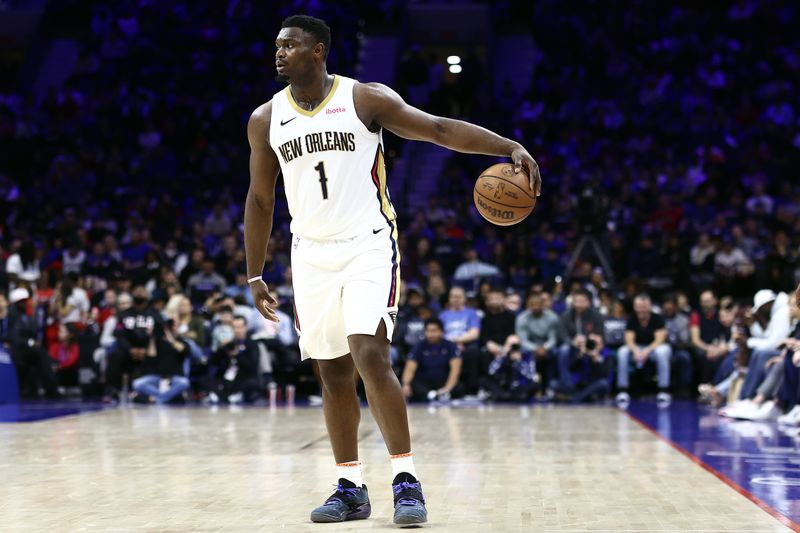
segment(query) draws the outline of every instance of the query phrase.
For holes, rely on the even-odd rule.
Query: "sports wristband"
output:
[[[248,285],[249,284],[256,281],[262,280],[262,276],[260,275],[258,276],[256,276],[247,280]]]

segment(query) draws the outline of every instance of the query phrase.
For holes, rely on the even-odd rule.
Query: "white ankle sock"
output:
[[[410,474],[416,478],[417,476],[413,460],[413,453],[409,451],[409,453],[390,455],[390,459],[392,470],[392,475],[394,479],[398,474],[404,472]]]
[[[363,480],[361,467],[361,463],[358,461],[351,461],[349,462],[336,464],[337,479],[343,478],[350,481],[360,488],[363,484]]]

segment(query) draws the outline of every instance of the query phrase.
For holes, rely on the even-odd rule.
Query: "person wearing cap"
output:
[[[39,388],[43,388],[47,397],[53,399],[60,398],[53,369],[48,355],[39,342],[36,322],[27,313],[30,294],[28,290],[18,286],[9,295],[9,309],[6,323],[8,332],[7,337],[11,355],[17,370],[21,397],[37,397]]]
[[[733,418],[765,420],[779,415],[772,401],[753,401],[759,393],[759,388],[767,378],[771,367],[781,360],[779,347],[791,335],[791,321],[789,297],[785,292],[777,293],[768,289],[762,289],[755,294],[752,308],[753,322],[749,329],[749,338],[740,327],[734,333],[733,340],[741,344],[750,354],[747,373],[737,402],[720,410],[721,415]]]

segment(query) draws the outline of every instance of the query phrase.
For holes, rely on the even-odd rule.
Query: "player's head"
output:
[[[324,65],[327,59],[331,42],[331,32],[329,26],[322,20],[308,15],[294,15],[287,18],[282,22],[281,29],[276,39],[276,55],[277,81],[290,82],[294,79],[303,79]]]

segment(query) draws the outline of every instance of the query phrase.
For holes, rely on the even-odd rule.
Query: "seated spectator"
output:
[[[407,353],[416,345],[424,339],[424,322],[433,315],[430,308],[425,305],[425,299],[423,294],[419,289],[409,288],[406,293],[404,301],[399,308],[393,336],[392,346],[398,350],[398,357],[393,358],[394,362],[399,361],[404,362]]]
[[[430,318],[425,323],[425,340],[415,346],[408,355],[401,379],[404,397],[414,401],[429,400],[445,400],[463,394],[463,387],[459,387],[459,377],[461,370],[461,357],[456,344],[444,338],[444,326],[441,320],[436,318]]]
[[[143,363],[147,354],[155,352],[156,329],[161,323],[161,317],[149,307],[149,295],[144,287],[140,285],[132,289],[133,304],[131,308],[120,312],[117,317],[117,325],[115,334],[116,340],[113,349],[108,351],[107,357],[106,382],[106,393],[108,398],[113,399],[118,393],[124,389],[124,375],[128,374],[129,380],[141,372]]]
[[[496,266],[480,261],[477,251],[471,243],[465,247],[464,254],[465,261],[456,268],[454,275],[454,279],[466,288],[474,290],[477,286],[480,279],[487,278],[496,277],[500,275],[500,271]]]
[[[12,291],[16,286],[31,288],[35,287],[41,275],[38,258],[38,254],[33,242],[28,239],[20,244],[18,250],[10,255],[6,261],[5,270],[8,277],[9,287]]]
[[[750,328],[750,336],[746,339],[746,332],[739,329],[734,333],[734,340],[741,342],[743,351],[749,352],[748,370],[739,394],[739,401],[720,410],[720,414],[732,418],[760,418],[771,414],[773,405],[763,405],[765,398],[759,395],[759,389],[771,373],[771,368],[782,360],[780,348],[791,334],[791,312],[788,295],[782,292],[777,294],[767,288],[756,293],[753,304],[753,323]],[[774,387],[774,381],[778,377],[774,376],[767,384]],[[777,374],[782,376],[782,369]]]
[[[466,295],[464,289],[460,287],[452,287],[449,292],[448,303],[448,308],[440,313],[439,317],[443,324],[444,336],[446,340],[455,343],[464,360],[464,379],[463,383],[466,389],[466,393],[473,394],[477,389],[479,377],[480,357],[480,351],[478,347],[478,341],[480,337],[480,319],[475,309],[466,306]]]
[[[201,271],[191,276],[186,284],[188,295],[193,305],[198,306],[202,305],[208,298],[216,293],[224,291],[227,285],[225,279],[219,274],[215,272],[215,267],[214,262],[211,258],[203,259]]]
[[[558,317],[553,311],[546,309],[542,295],[537,293],[533,293],[526,299],[526,309],[515,319],[515,330],[522,352],[533,356],[537,370],[542,374],[542,383],[548,383],[554,379],[556,375],[552,362],[554,351],[557,346],[560,326]]]
[[[17,372],[21,398],[36,398],[40,387],[44,389],[46,397],[53,399],[60,397],[50,358],[41,345],[35,320],[28,313],[29,300],[30,296],[28,290],[22,287],[18,287],[11,291],[7,304],[4,296],[0,302],[0,322],[6,330],[6,342]]]
[[[293,319],[280,309],[281,301],[279,294],[274,290],[270,290],[270,294],[276,303],[275,313],[280,322],[275,322],[268,320],[254,307],[251,311],[251,315],[245,323],[245,331],[249,324],[256,324],[255,328],[250,328],[252,331],[251,340],[256,341],[259,355],[258,362],[259,372],[268,383],[274,381],[281,385],[295,384],[298,367],[301,361],[298,345],[298,338]],[[239,321],[234,319],[234,328],[238,327]],[[242,332],[235,332],[237,337],[241,336]]]
[[[63,386],[68,385],[77,385],[78,381],[78,367],[80,352],[75,330],[61,323],[58,330],[58,339],[50,345],[48,351],[50,357],[54,363],[55,371],[58,382]]]
[[[495,358],[508,355],[512,346],[520,343],[515,331],[515,315],[506,309],[504,303],[505,298],[502,290],[490,288],[486,298],[486,311],[481,321],[479,343],[482,353],[477,374],[481,377],[485,376],[491,361]]]
[[[630,317],[626,326],[625,337],[625,345],[620,348],[617,353],[617,385],[619,390],[616,400],[619,405],[626,406],[630,400],[628,389],[632,362],[636,369],[641,369],[649,360],[656,360],[659,392],[657,398],[661,405],[669,404],[671,397],[669,393],[672,350],[666,342],[667,334],[664,318],[652,311],[652,302],[649,296],[645,294],[640,294],[634,298],[634,316]]]
[[[717,299],[713,291],[707,290],[700,293],[700,310],[692,313],[690,320],[690,336],[694,357],[693,361],[697,381],[702,384],[711,383],[714,376],[722,361],[729,354],[730,329],[723,326],[720,319]]]
[[[51,301],[51,313],[58,318],[61,323],[66,325],[70,324],[79,327],[86,323],[91,305],[90,300],[86,291],[78,285],[78,278],[76,274],[71,273],[66,275],[60,285],[57,289]]]
[[[603,335],[606,351],[612,351],[615,355],[617,351],[625,342],[625,332],[627,325],[628,317],[623,303],[618,300],[613,300],[610,305],[610,313],[604,318],[603,327]]]
[[[211,351],[215,352],[218,350],[224,339],[230,338],[233,331],[234,312],[231,306],[226,305],[218,310],[213,317],[213,326],[211,332]]]
[[[777,419],[778,423],[783,425],[800,426],[800,323],[795,316],[795,327],[791,337],[784,342],[785,352],[783,381],[780,388],[778,398],[784,410],[789,411]],[[793,296],[793,312],[798,313],[797,309],[800,309],[800,283]]]
[[[188,344],[182,340],[178,332],[177,322],[173,319],[167,319],[155,342],[155,349],[149,352],[143,363],[143,375],[133,381],[133,388],[137,395],[135,401],[146,403],[166,404],[176,399],[189,388],[190,383],[183,370],[185,360],[189,354]]]
[[[678,305],[675,297],[669,297],[663,301],[662,314],[664,318],[667,332],[667,340],[672,350],[672,383],[676,394],[679,398],[688,399],[692,381],[692,361],[689,352],[690,342],[689,319],[685,314],[678,311]]]
[[[555,377],[550,387],[561,394],[572,395],[575,386],[573,371],[580,360],[587,356],[594,362],[595,358],[599,364],[602,360],[601,354],[604,348],[603,329],[603,318],[592,306],[592,300],[591,293],[585,287],[573,291],[571,307],[560,317],[560,328],[565,337],[565,342],[556,348],[556,366]]]
[[[253,401],[258,397],[260,389],[258,375],[258,354],[257,349],[247,335],[246,319],[237,316],[232,322],[232,328],[221,331],[218,336],[219,347],[212,355],[208,362],[211,372],[209,376],[205,381],[205,387],[208,392],[208,401],[213,404],[221,402],[234,404]]]
[[[225,295],[226,295],[232,298],[239,296],[243,297],[246,302],[250,307],[255,305],[249,284],[247,282],[247,275],[244,273],[237,273],[235,279],[235,283],[228,286],[225,290]]]
[[[189,339],[195,343],[199,348],[203,349],[207,348],[205,320],[194,312],[190,299],[183,295],[175,296],[177,303],[174,318],[176,322],[177,331],[180,336]]]

